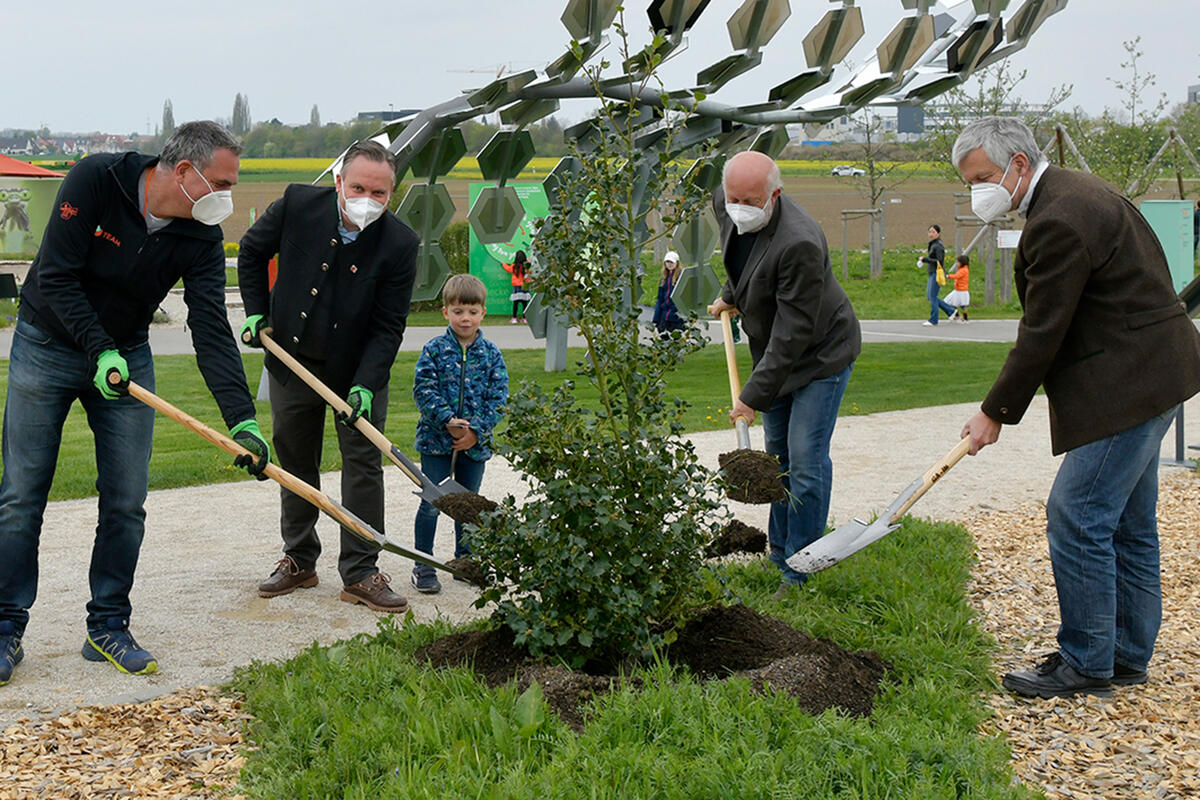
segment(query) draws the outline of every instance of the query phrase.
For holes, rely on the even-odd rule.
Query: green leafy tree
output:
[[[590,385],[599,398],[597,409],[583,407],[572,379],[548,394],[529,382],[511,391],[503,451],[529,484],[528,498],[520,505],[510,495],[473,536],[472,547],[496,579],[477,604],[496,603],[495,618],[515,631],[517,641],[536,655],[551,655],[578,666],[589,659],[644,655],[671,636],[686,610],[719,588],[714,575],[702,566],[702,551],[719,521],[715,476],[700,465],[690,444],[681,437],[683,401],[666,396],[665,376],[705,342],[695,324],[666,338],[654,337],[638,323],[638,309],[621,298],[638,284],[638,252],[699,208],[702,192],[682,178],[668,153],[673,127],[659,150],[638,146],[637,103],[601,99],[596,136],[570,145],[580,169],[559,181],[553,212],[539,225],[533,246],[532,282],[543,303],[578,331],[586,344],[587,359],[577,366],[577,379]],[[647,223],[651,208],[662,213],[662,231]],[[588,73],[599,96],[601,67]],[[633,98],[645,85],[628,81]],[[670,109],[658,109],[669,123]]]
[[[309,125],[313,128],[321,128],[321,118],[317,104],[314,104],[310,112],[310,118]]]

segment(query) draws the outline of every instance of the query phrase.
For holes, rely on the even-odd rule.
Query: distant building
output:
[[[1200,84],[1187,86],[1187,104],[1195,104],[1200,103]]]
[[[11,155],[32,155],[38,152],[35,142],[32,138],[25,136],[17,136],[15,137],[0,137],[0,153]]]

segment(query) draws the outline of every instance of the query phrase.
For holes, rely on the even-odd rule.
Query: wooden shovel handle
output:
[[[319,395],[336,411],[348,415],[352,413],[352,409],[346,401],[330,389],[294,357],[273,340],[270,327],[259,332],[259,337],[265,348]],[[354,423],[355,427],[396,465],[417,486],[422,486],[420,479],[409,470],[407,466],[396,457],[392,450],[392,443],[366,419],[360,416]]]
[[[964,437],[944,456],[929,469],[922,477],[922,484],[917,490],[897,511],[892,517],[891,523],[903,517],[915,502],[939,480],[969,451],[970,437]]]
[[[263,471],[265,475],[327,513],[340,524],[364,539],[379,544],[374,531],[347,515],[343,509],[324,493],[276,465],[268,463]],[[159,412],[183,425],[231,455],[254,455],[229,437],[206,425],[134,382],[129,381],[129,394]]]
[[[732,334],[731,319],[736,310],[727,308],[720,312],[719,317],[722,329],[723,341],[730,387],[731,403],[735,405],[739,400],[741,388],[738,368]],[[713,313],[713,306],[708,306],[709,313]]]

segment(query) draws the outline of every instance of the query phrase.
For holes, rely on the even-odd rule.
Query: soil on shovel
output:
[[[762,530],[733,519],[722,530],[720,534],[705,548],[705,556],[711,558],[719,557],[736,553],[760,554],[766,551],[767,541],[767,536]]]
[[[730,499],[740,502],[755,504],[763,504],[781,501],[787,496],[780,479],[778,458],[762,451],[740,449],[720,454],[718,458],[720,470],[728,486],[727,494]]]
[[[473,492],[467,491],[462,491],[445,494],[431,501],[432,505],[455,521],[466,524],[477,524],[481,513],[495,510],[498,506],[495,502]]]
[[[740,605],[701,608],[679,632],[676,640],[666,650],[666,659],[677,667],[685,667],[700,680],[716,680],[739,674],[748,677],[757,692],[772,690],[792,695],[803,710],[817,715],[831,706],[853,716],[868,716],[887,665],[871,651],[848,652],[825,640],[814,639],[779,620]],[[515,679],[520,692],[536,679],[549,706],[575,731],[582,731],[586,722],[583,706],[595,695],[611,691],[620,681],[637,690],[641,684],[637,678],[621,678],[615,665],[590,665],[586,671],[577,672],[535,661],[514,643],[514,634],[506,627],[491,630],[456,633],[435,640],[417,652],[416,657],[438,667],[469,665],[488,686],[496,687]]]
[[[476,559],[465,557],[448,560],[446,564],[453,569],[470,584],[480,588],[487,588],[487,577],[481,565]]]

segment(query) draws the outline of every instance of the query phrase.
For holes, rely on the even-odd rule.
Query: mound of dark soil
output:
[[[666,650],[666,660],[678,667],[684,667],[701,680],[722,679],[738,673],[747,676],[757,691],[771,690],[789,693],[805,711],[816,714],[832,706],[854,716],[868,716],[873,706],[873,699],[886,668],[879,656],[869,651],[850,653],[827,641],[811,638],[780,620],[765,616],[741,604],[705,608],[696,613]],[[515,679],[521,691],[536,679],[549,705],[571,728],[582,730],[585,720],[580,707],[598,693],[610,691],[621,680],[638,689],[639,680],[619,677],[615,668],[592,665],[582,673],[533,661],[527,652],[515,645],[512,630],[503,628],[455,633],[438,639],[416,652],[416,657],[438,667],[469,665],[488,686],[496,687]]]
[[[480,563],[474,559],[467,557],[450,559],[445,564],[457,572],[463,578],[476,587],[487,588],[487,577]]]
[[[728,487],[727,494],[730,499],[740,502],[755,504],[763,504],[781,501],[787,496],[780,479],[778,458],[762,451],[740,449],[718,455],[718,460],[721,473]]]
[[[466,524],[478,524],[480,513],[494,510],[498,507],[496,503],[474,492],[463,491],[446,494],[431,501],[432,505],[455,521]]]
[[[767,550],[767,536],[762,530],[734,519],[730,521],[716,538],[705,549],[705,556],[710,558],[739,553],[761,554]]]

